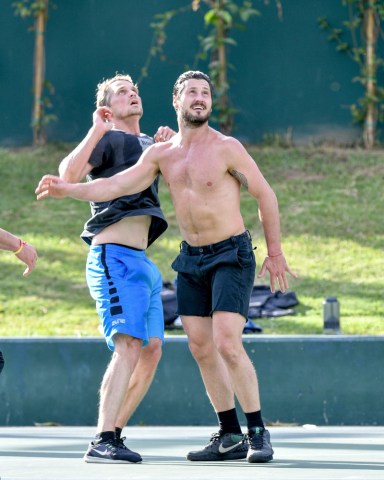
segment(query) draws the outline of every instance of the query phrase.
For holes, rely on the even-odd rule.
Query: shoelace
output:
[[[212,436],[211,437],[207,446],[208,446],[216,442],[220,439],[220,434],[218,433],[214,433],[210,435]]]
[[[220,440],[221,436],[219,433],[215,433],[211,434],[211,437],[207,446],[211,446],[212,445],[218,441]],[[248,441],[247,438],[248,438],[247,435],[243,435],[242,438],[241,443],[243,444]]]
[[[126,437],[120,437],[116,439],[116,445],[120,448],[127,449],[127,448],[124,443],[124,442],[126,439]]]
[[[116,440],[110,440],[106,442],[104,442],[102,443],[108,447],[110,447],[112,451],[115,451],[118,446],[116,442]],[[99,443],[98,445],[100,445]],[[95,446],[97,446],[96,444]]]
[[[256,433],[251,436],[248,433],[247,437],[250,445],[252,449],[259,450],[261,450],[263,446],[263,434],[261,433]]]

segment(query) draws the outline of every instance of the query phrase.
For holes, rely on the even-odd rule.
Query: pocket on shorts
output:
[[[237,250],[237,260],[241,267],[246,268],[250,267],[250,266],[255,264],[255,257],[253,249],[252,249],[248,247],[239,247]]]
[[[192,257],[188,255],[186,255],[181,252],[172,263],[171,266],[173,270],[179,273],[194,273],[195,267],[195,257]]]
[[[171,267],[174,271],[178,272],[180,270],[178,270],[180,262],[179,261],[179,256],[177,256],[173,262],[172,261]]]

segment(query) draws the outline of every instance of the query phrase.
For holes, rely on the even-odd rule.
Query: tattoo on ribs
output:
[[[247,179],[244,174],[233,169],[229,173],[235,178],[239,181],[239,183],[247,189],[248,189],[248,183]]]

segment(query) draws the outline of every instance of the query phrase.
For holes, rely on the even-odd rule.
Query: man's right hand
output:
[[[112,112],[110,108],[105,106],[97,108],[93,113],[93,126],[101,130],[103,134],[114,128],[114,124],[112,120]]]
[[[38,200],[44,199],[45,197],[64,198],[70,195],[72,184],[66,182],[57,176],[49,175],[44,175],[40,181],[35,191]]]

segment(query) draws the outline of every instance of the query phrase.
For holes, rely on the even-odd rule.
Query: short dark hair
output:
[[[202,72],[198,71],[187,71],[185,72],[179,76],[174,85],[173,90],[173,95],[175,96],[179,96],[184,88],[184,84],[187,80],[191,79],[206,80],[209,85],[211,93],[212,96],[213,92],[213,85],[211,80],[209,76],[206,74]]]

